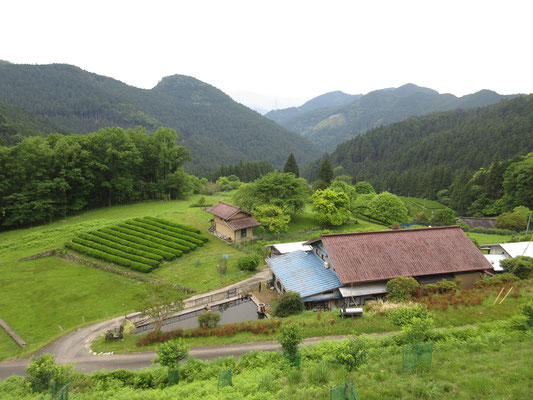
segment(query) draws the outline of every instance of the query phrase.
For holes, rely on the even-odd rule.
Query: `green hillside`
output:
[[[482,167],[488,167],[497,155],[503,160],[533,152],[533,95],[502,101],[497,104],[481,108],[437,113],[422,117],[413,117],[401,122],[378,128],[340,144],[329,158],[334,165],[342,165],[344,172],[354,177],[356,181],[368,180],[379,190],[388,189],[396,194],[434,198],[439,190],[448,188],[456,174],[466,166],[474,171]],[[317,170],[316,166],[308,170]]]
[[[45,65],[0,64],[0,100],[18,106],[78,133],[92,132],[104,127],[115,126],[130,128],[141,125],[151,132],[163,125],[175,129],[191,151],[194,159],[188,168],[195,173],[207,173],[221,164],[236,163],[240,161],[265,159],[278,167],[282,166],[290,153],[294,153],[299,162],[308,162],[319,156],[320,151],[309,142],[279,126],[270,120],[237,103],[224,93],[212,86],[191,77],[176,75],[164,78],[151,91],[132,87],[114,79],[88,72],[74,66],[61,64]]]
[[[0,101],[0,145],[6,145],[10,146],[20,142],[24,137],[33,136],[44,136],[51,133],[69,133],[68,129],[58,126],[43,118],[37,116],[18,107]]]
[[[386,89],[374,91],[362,96],[355,96],[350,103],[331,104],[327,106],[291,109],[273,111],[265,115],[288,129],[299,133],[327,151],[333,151],[336,145],[370,129],[402,120],[411,116],[425,115],[433,112],[480,107],[495,103],[508,96],[503,96],[489,90],[485,90],[458,98],[451,94],[441,94],[431,89],[420,87],[412,84],[408,84],[395,89]],[[334,124],[330,123],[332,118],[336,119]],[[320,106],[327,103],[319,102]]]

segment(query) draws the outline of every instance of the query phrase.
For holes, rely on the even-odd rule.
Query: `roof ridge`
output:
[[[457,228],[461,229],[460,225],[453,225],[451,226],[442,226],[421,228],[403,229],[396,229],[377,231],[355,232],[346,232],[326,234],[321,235],[321,237],[346,236],[355,235],[375,234],[394,233],[401,233],[417,231],[439,230],[448,229],[457,229]]]
[[[222,203],[228,206],[234,207],[235,208],[242,209],[241,207],[230,203],[224,202],[226,201],[219,200],[219,203]]]

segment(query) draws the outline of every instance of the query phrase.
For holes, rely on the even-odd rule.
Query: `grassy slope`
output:
[[[429,220],[432,216],[432,212],[446,207],[436,201],[430,200],[425,200],[421,198],[411,197],[399,196],[409,210],[409,214],[413,217],[417,215],[419,212],[423,211]]]
[[[82,325],[82,315],[87,323],[121,314],[125,306],[131,312],[134,308],[132,298],[143,286],[132,280],[51,257],[22,262],[16,260],[44,251],[60,247],[77,233],[90,231],[134,217],[151,216],[161,217],[191,225],[204,230],[209,226],[210,215],[197,208],[190,208],[189,204],[198,198],[194,197],[190,201],[147,202],[94,210],[43,226],[0,233],[0,307],[0,315],[29,344],[26,351],[34,350],[60,334],[59,324],[66,331]],[[158,268],[154,273],[168,280],[192,288],[200,292],[216,288],[248,277],[252,273],[241,273],[236,266],[236,260],[242,252],[209,235],[209,242],[195,251]],[[9,340],[0,342],[0,359],[20,354],[20,350]],[[228,270],[222,281],[216,271],[216,265],[222,254],[230,254]],[[206,198],[207,202],[213,202],[227,195],[218,195]],[[196,257],[200,259],[200,266],[195,266]]]

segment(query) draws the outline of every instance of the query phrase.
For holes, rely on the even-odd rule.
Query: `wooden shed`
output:
[[[243,209],[240,207],[221,201],[205,211],[213,215],[212,225],[210,230],[217,236],[230,242],[236,243],[240,243],[254,238],[253,233],[253,228],[260,225],[253,217],[251,212]]]

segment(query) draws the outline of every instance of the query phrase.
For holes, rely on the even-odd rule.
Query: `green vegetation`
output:
[[[197,201],[198,195],[187,201],[154,201],[96,209],[43,226],[0,232],[0,288],[0,315],[29,345],[22,351],[1,329],[0,334],[0,359],[31,352],[59,336],[80,326],[136,310],[134,299],[145,284],[97,269],[51,257],[40,258],[31,261],[17,262],[20,258],[53,249],[61,249],[66,242],[79,234],[103,234],[118,237],[133,247],[135,236],[125,235],[106,227],[118,224],[130,219],[151,215],[180,229],[187,225],[196,231],[192,233],[206,232],[211,216],[198,208],[190,208],[189,203]],[[158,251],[173,261],[164,263],[152,273],[170,282],[193,289],[198,293],[225,286],[248,277],[253,273],[239,270],[237,260],[245,253],[211,236],[201,235],[208,239],[201,247],[174,260],[175,256],[168,251],[179,251],[170,248],[156,249],[152,241],[146,242],[152,252]],[[216,266],[222,254],[229,254],[227,272],[221,280],[217,273]],[[227,199],[228,194],[217,194],[217,197],[205,197],[214,203],[220,199]]]
[[[287,292],[282,294],[277,298],[275,299],[274,308],[272,314],[277,317],[287,317],[292,315],[296,315],[301,313],[305,310],[304,302],[299,293],[291,292]]]
[[[401,195],[409,195],[418,197],[436,199],[439,191],[449,188],[455,178],[465,167],[475,171],[482,167],[488,168],[497,153],[503,160],[518,156],[522,156],[533,150],[533,138],[530,133],[532,129],[531,116],[533,112],[533,95],[502,101],[498,104],[471,110],[459,110],[433,114],[421,117],[412,117],[403,121],[374,129],[339,145],[329,158],[334,166],[341,165],[346,173],[354,177],[354,181],[369,180],[379,191],[386,190]],[[510,177],[520,178],[520,187],[525,189],[530,175],[523,175],[511,169]],[[463,214],[463,210],[450,203],[451,208],[459,214]],[[491,196],[498,195],[498,191],[493,188],[489,191]],[[533,208],[521,201],[513,206],[521,204]],[[317,163],[309,169],[317,169]],[[496,169],[492,175],[498,176]],[[527,165],[520,165],[521,170]]]
[[[316,214],[317,221],[322,225],[342,225],[349,221],[352,215],[350,199],[346,193],[329,189],[325,189],[323,190],[319,189],[312,195],[313,203],[313,210]]]
[[[252,182],[269,173],[274,172],[274,168],[270,162],[264,160],[258,161],[252,161],[242,162],[242,159],[238,164],[228,165],[223,164],[216,170],[206,175],[210,182],[216,182],[221,177],[234,175],[238,177],[241,182]]]
[[[215,87],[191,77],[176,75],[163,78],[152,90],[139,89],[110,78],[90,73],[74,66],[57,64],[49,65],[29,65],[1,64],[0,69],[0,100],[15,105],[35,114],[46,117],[54,123],[71,129],[78,133],[93,132],[105,127],[119,126],[125,129],[143,126],[151,133],[163,125],[185,134],[183,138],[186,147],[190,149],[194,159],[188,167],[194,173],[204,175],[214,170],[218,165],[245,161],[266,160],[281,169],[291,151],[301,163],[307,163],[318,157],[321,152],[310,141],[293,132],[287,130],[233,100]]]
[[[294,174],[298,179],[299,175],[299,168],[293,153],[291,153],[288,158],[283,169],[283,172],[286,173],[290,172]]]

